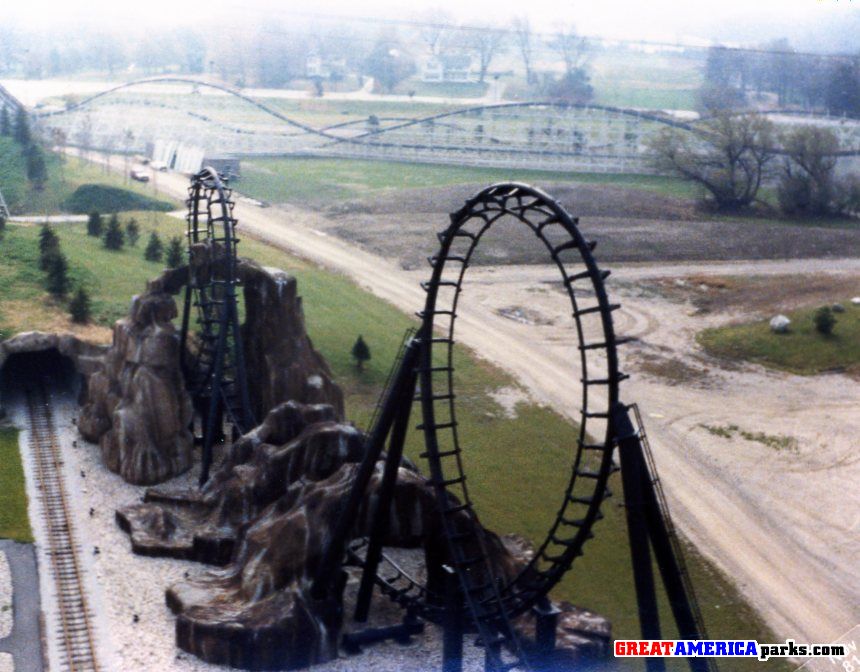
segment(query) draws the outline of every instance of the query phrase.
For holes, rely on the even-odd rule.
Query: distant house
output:
[[[457,83],[474,82],[478,81],[479,74],[473,66],[473,58],[471,54],[464,53],[446,54],[431,57],[424,63],[421,76],[423,82],[436,82]]]
[[[307,57],[305,67],[306,77],[310,79],[318,78],[323,80],[342,79],[345,73],[347,68],[345,59],[326,59],[316,54],[312,54]]]

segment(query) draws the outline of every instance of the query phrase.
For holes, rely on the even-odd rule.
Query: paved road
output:
[[[0,551],[5,552],[11,571],[13,590],[13,626],[11,634],[0,641],[0,651],[13,654],[15,672],[42,672],[43,666],[40,617],[41,613],[39,584],[35,550],[33,544],[23,544],[8,540],[0,540]]]

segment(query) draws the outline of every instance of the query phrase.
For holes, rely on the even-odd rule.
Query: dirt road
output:
[[[648,277],[700,273],[729,274],[743,270],[776,273],[860,272],[860,260],[701,264],[649,267],[641,264],[616,270],[611,290],[626,305],[619,317],[619,331],[640,337],[624,364],[636,372],[636,354],[667,356],[703,370],[703,382],[681,386],[650,376],[637,375],[622,389],[625,400],[639,402],[644,411],[655,454],[676,522],[702,553],[731,575],[780,638],[829,642],[860,622],[860,534],[860,459],[852,455],[860,429],[860,383],[841,376],[806,378],[767,372],[756,366],[743,366],[727,372],[701,360],[692,336],[710,320],[690,315],[690,306],[639,293],[635,281]],[[545,267],[474,268],[472,289],[464,293],[457,334],[459,342],[480,348],[482,355],[512,373],[538,400],[573,418],[569,397],[572,361],[570,343],[561,342],[551,325],[523,324],[498,315],[497,308],[515,303],[547,311],[551,321],[561,315],[526,291],[555,278]],[[407,312],[419,309],[425,297],[417,282],[428,273],[402,270],[399,266],[323,232],[322,215],[293,207],[262,209],[240,204],[236,212],[243,231],[345,275],[363,287]],[[708,430],[734,424],[746,432],[789,437],[799,446],[796,451],[781,451],[747,439],[729,440]],[[188,178],[176,175],[159,176],[159,187],[179,198],[184,197]]]

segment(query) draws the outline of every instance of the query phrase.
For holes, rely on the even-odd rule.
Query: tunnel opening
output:
[[[81,390],[82,378],[71,359],[52,347],[47,349],[10,354],[0,370],[0,393],[4,405],[22,392],[40,385],[53,392],[69,393],[77,395]]]

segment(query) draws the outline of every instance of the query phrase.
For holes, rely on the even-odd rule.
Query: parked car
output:
[[[132,179],[137,181],[146,183],[150,181],[150,176],[148,172],[140,170],[131,170],[130,175]]]
[[[152,169],[157,170],[161,172],[167,172],[168,168],[167,164],[163,162],[151,161],[149,165]]]

